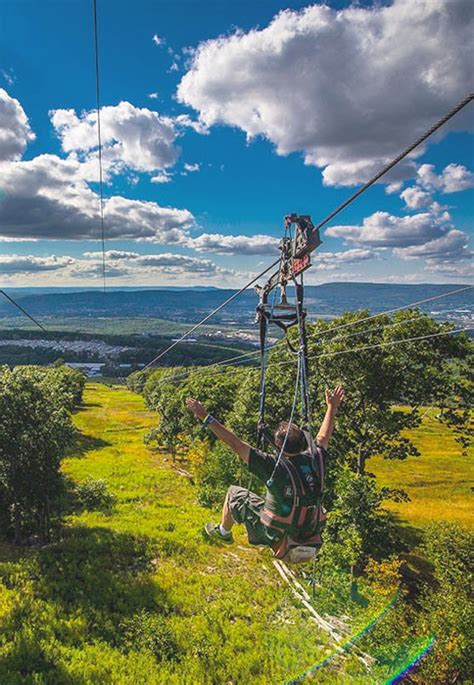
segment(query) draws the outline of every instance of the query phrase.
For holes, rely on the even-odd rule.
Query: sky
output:
[[[106,280],[110,286],[241,286],[276,258],[286,213],[310,214],[316,224],[473,89],[474,3],[470,0],[432,0],[313,4],[267,0],[256,2],[186,1],[134,2],[97,0]],[[93,8],[92,1],[3,1],[0,5],[0,287],[100,286],[102,281],[101,226]],[[426,143],[327,225],[306,281],[313,284],[336,281],[454,283],[473,282],[470,244],[474,190],[473,103]]]

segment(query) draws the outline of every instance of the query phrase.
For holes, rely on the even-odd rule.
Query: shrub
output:
[[[126,651],[147,651],[151,653],[157,661],[164,661],[177,660],[179,657],[179,649],[174,634],[170,628],[165,617],[145,611],[143,611],[122,623],[123,636],[122,643]]]
[[[89,510],[101,510],[110,511],[115,502],[115,496],[107,490],[107,482],[103,479],[95,479],[89,476],[85,481],[77,485],[75,489],[75,493],[80,505]]]

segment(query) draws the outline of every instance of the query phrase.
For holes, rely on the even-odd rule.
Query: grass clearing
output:
[[[413,431],[407,431],[406,435],[412,440],[420,453],[420,457],[412,457],[405,461],[387,460],[375,457],[369,462],[368,469],[376,475],[380,485],[384,485],[405,490],[410,498],[409,502],[396,503],[391,502],[386,505],[409,524],[418,527],[422,527],[435,520],[454,522],[469,529],[474,529],[474,465],[472,448],[467,456],[462,456],[460,444],[456,443],[452,432],[436,419],[437,408],[427,409],[420,427]]]

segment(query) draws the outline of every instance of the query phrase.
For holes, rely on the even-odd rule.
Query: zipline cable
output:
[[[394,341],[390,341],[373,345],[352,348],[348,350],[343,350],[332,353],[325,353],[318,355],[312,355],[308,356],[308,360],[317,360],[329,356],[333,357],[343,354],[355,353],[369,349],[391,346],[410,342],[439,337],[445,335],[451,335],[474,330],[474,327],[462,328],[414,337],[401,339]],[[220,374],[225,373],[236,373],[235,365],[231,366],[225,367],[215,372]],[[274,362],[270,365],[273,367],[294,364],[294,360],[284,360],[286,361]],[[163,379],[162,384],[175,380],[180,380],[172,376]],[[197,367],[195,370],[208,367]],[[243,360],[241,363],[245,363]]]
[[[42,324],[17,302],[14,298],[9,295],[2,289],[0,289],[0,293],[13,305],[45,333],[49,336],[51,336],[56,343],[65,351],[67,351],[63,344],[52,332],[45,328]]]
[[[104,203],[103,182],[102,144],[100,109],[101,105],[100,92],[99,46],[98,37],[97,6],[97,0],[93,0],[93,13],[94,35],[95,59],[96,95],[97,125],[98,149],[99,173],[99,191],[101,232],[102,254],[102,263],[103,291],[106,292],[106,270],[105,247]]]
[[[421,135],[415,141],[396,157],[379,172],[376,174],[359,189],[355,192],[345,201],[318,224],[314,228],[319,229],[325,225],[351,203],[408,155],[417,147],[466,106],[474,99],[474,93],[471,93],[466,97]]]
[[[316,231],[326,224],[389,171],[405,157],[460,111],[474,99],[474,94],[471,93],[428,129],[425,133],[418,137],[415,141],[374,176],[344,202],[331,212],[328,216],[315,226]],[[197,329],[206,322],[215,314],[220,311],[243,292],[256,282],[257,280],[280,262],[280,258],[271,265],[210,313],[206,317],[196,324],[171,345],[160,352],[150,363],[145,366],[143,370],[145,370],[154,364]]]
[[[270,270],[276,266],[280,262],[279,258],[263,271],[255,277],[239,290],[234,293],[222,303],[208,314],[199,322],[194,325],[179,338],[170,345],[161,351],[159,353],[156,357],[143,368],[143,371],[147,369],[153,365],[165,355],[205,323],[217,313],[223,309]]]

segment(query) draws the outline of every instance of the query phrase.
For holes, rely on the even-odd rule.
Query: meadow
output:
[[[46,546],[21,550],[5,543],[0,548],[0,683],[63,685],[122,684],[228,685],[286,683],[309,667],[331,657],[318,672],[318,683],[387,684],[409,654],[409,645],[372,667],[370,673],[350,649],[344,661],[334,655],[335,641],[312,621],[304,606],[295,599],[274,568],[268,551],[247,546],[242,528],[236,532],[236,544],[228,549],[211,545],[201,537],[203,524],[217,515],[198,504],[194,485],[166,453],[147,448],[142,438],[156,422],[156,415],[144,409],[143,398],[122,387],[88,383],[83,406],[75,415],[75,423],[80,433],[75,447],[62,466],[70,484],[105,482],[110,500],[107,506],[72,509],[55,541]],[[472,476],[450,440],[442,434],[433,417],[427,416],[416,438],[420,446],[437,444],[439,449],[408,463],[373,464],[383,481],[405,485],[413,502],[398,505],[398,513],[414,525],[423,524],[423,512],[430,493],[436,498],[430,516],[438,512],[449,518],[437,502],[445,450],[451,450],[451,459],[450,488],[444,491],[443,501],[454,520],[468,517],[462,503],[465,481]],[[390,599],[384,592],[374,598],[367,589],[362,611],[353,598],[346,597],[345,613],[353,613],[355,633],[380,612]]]
[[[406,437],[411,438],[421,455],[402,461],[388,460],[376,457],[369,462],[369,468],[377,477],[379,484],[402,489],[408,494],[410,501],[397,503],[389,502],[386,506],[398,515],[403,523],[418,527],[423,527],[435,520],[456,523],[468,529],[474,529],[474,466],[472,448],[467,455],[463,455],[460,445],[456,442],[451,431],[437,420],[438,409],[434,407],[422,410],[423,418],[422,425],[415,430],[406,432]]]

